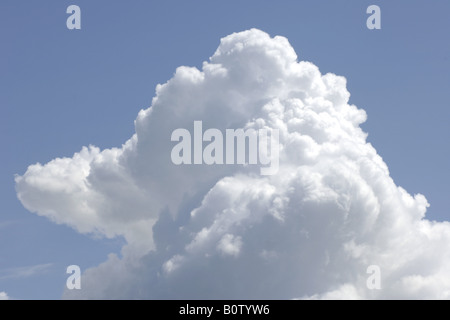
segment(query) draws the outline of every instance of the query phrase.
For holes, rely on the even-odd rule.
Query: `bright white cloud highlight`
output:
[[[323,75],[313,63],[297,60],[297,55],[285,37],[272,37],[261,31],[253,29],[223,37],[216,52],[201,68],[179,67],[169,82],[158,86],[150,108],[140,111],[135,122],[136,134],[120,148],[101,150],[92,146],[83,148],[71,158],[56,159],[44,165],[31,165],[24,175],[16,177],[17,196],[26,208],[57,223],[67,224],[82,233],[95,233],[108,237],[122,236],[127,240],[122,259],[113,254],[102,264],[84,272],[82,290],[66,291],[64,297],[71,298],[232,298],[238,299],[345,298],[367,299],[378,298],[450,298],[450,223],[429,221],[425,217],[428,202],[421,194],[411,195],[393,182],[386,165],[366,137],[360,126],[366,119],[366,113],[350,103],[345,78],[332,74]],[[171,160],[171,133],[178,128],[191,128],[195,120],[202,120],[204,129],[278,129],[280,137],[279,172],[272,176],[260,176],[258,166],[174,165]],[[378,265],[381,271],[381,290],[369,290],[366,285],[368,265]]]
[[[4,292],[0,292],[0,300],[9,300],[9,299],[8,295]]]

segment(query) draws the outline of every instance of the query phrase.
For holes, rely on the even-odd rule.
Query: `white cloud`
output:
[[[241,237],[236,237],[231,234],[225,234],[221,239],[218,244],[217,247],[218,251],[224,254],[225,255],[238,256],[240,252],[242,244]]]
[[[366,112],[350,104],[345,78],[331,74],[322,75],[317,67],[310,62],[300,61],[285,37],[272,37],[261,31],[254,29],[223,37],[218,49],[202,69],[180,67],[168,82],[158,86],[151,107],[140,112],[135,122],[136,134],[120,148],[101,150],[95,147],[84,148],[71,158],[56,159],[45,165],[31,165],[24,175],[16,177],[17,195],[25,207],[58,223],[64,223],[83,233],[97,233],[106,237],[124,236],[128,243],[123,249],[123,259],[111,254],[105,263],[84,272],[82,290],[65,291],[64,298],[231,298],[239,299],[344,298],[372,299],[381,298],[450,298],[450,223],[428,221],[425,216],[428,203],[423,195],[411,195],[393,182],[386,165],[366,137],[360,126],[366,119]],[[204,128],[261,128],[278,129],[280,133],[280,159],[278,174],[261,177],[258,166],[174,166],[170,160],[172,131],[178,128],[191,129],[195,120],[202,120]],[[379,265],[381,272],[381,290],[369,290],[366,286],[368,265]]]
[[[9,298],[6,292],[0,292],[0,300],[9,300]]]

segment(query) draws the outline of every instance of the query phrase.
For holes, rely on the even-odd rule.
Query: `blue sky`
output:
[[[448,40],[450,3],[442,1],[216,1],[41,1],[3,0],[0,4],[0,111],[0,136],[3,148],[0,170],[0,290],[17,299],[59,299],[63,291],[66,277],[65,267],[77,263],[82,269],[102,263],[110,252],[119,252],[124,241],[120,239],[105,240],[81,235],[66,226],[55,224],[26,210],[17,199],[14,187],[14,174],[23,174],[29,165],[37,162],[45,163],[57,157],[71,156],[85,145],[92,144],[103,149],[121,145],[135,132],[133,123],[139,110],[150,106],[156,84],[166,82],[180,65],[200,67],[214,52],[221,38],[229,34],[255,27],[268,33],[287,37],[301,60],[311,61],[319,67],[322,73],[331,72],[346,77],[351,103],[367,111],[368,120],[362,127],[370,134],[368,138],[388,165],[395,182],[412,194],[423,193],[431,204],[426,216],[434,220],[450,220],[449,174],[450,152],[448,147],[450,110],[450,44]],[[81,7],[82,30],[67,30],[66,25],[66,8],[73,3]],[[365,9],[373,3],[381,7],[381,30],[367,30]]]

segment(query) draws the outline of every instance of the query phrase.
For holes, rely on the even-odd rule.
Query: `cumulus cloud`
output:
[[[9,300],[9,298],[7,294],[5,293],[7,292],[0,292],[0,300]]]
[[[298,60],[297,55],[285,37],[272,37],[259,30],[253,29],[224,37],[214,55],[200,69],[181,66],[167,83],[158,86],[150,108],[140,111],[135,122],[136,133],[120,148],[101,150],[93,146],[85,147],[70,158],[58,158],[46,164],[32,164],[22,176],[16,176],[17,196],[27,209],[86,234],[94,233],[108,238],[122,236],[128,241],[120,257],[111,253],[107,261],[84,272],[82,290],[65,291],[64,298],[142,298],[329,299],[450,298],[450,223],[429,221],[424,217],[429,203],[422,194],[412,195],[392,181],[387,166],[369,142],[360,126],[366,119],[365,111],[350,104],[345,78],[331,73],[323,75],[313,63]],[[217,128],[223,132],[229,128],[279,130],[279,172],[270,176],[259,175],[259,165],[174,165],[170,158],[172,147],[171,134],[175,129],[184,128],[192,132],[194,121],[202,120],[204,128]],[[366,271],[369,265],[378,265],[381,271],[381,289],[371,289],[366,285],[369,275]]]

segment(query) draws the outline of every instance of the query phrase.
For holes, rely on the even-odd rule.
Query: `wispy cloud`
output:
[[[48,263],[46,264],[41,264],[30,266],[10,268],[2,270],[0,270],[0,280],[10,279],[25,278],[48,272],[49,270],[53,265],[52,263]]]
[[[10,226],[15,224],[19,222],[18,220],[10,220],[6,221],[1,221],[0,224],[0,229],[4,229],[10,227]]]

